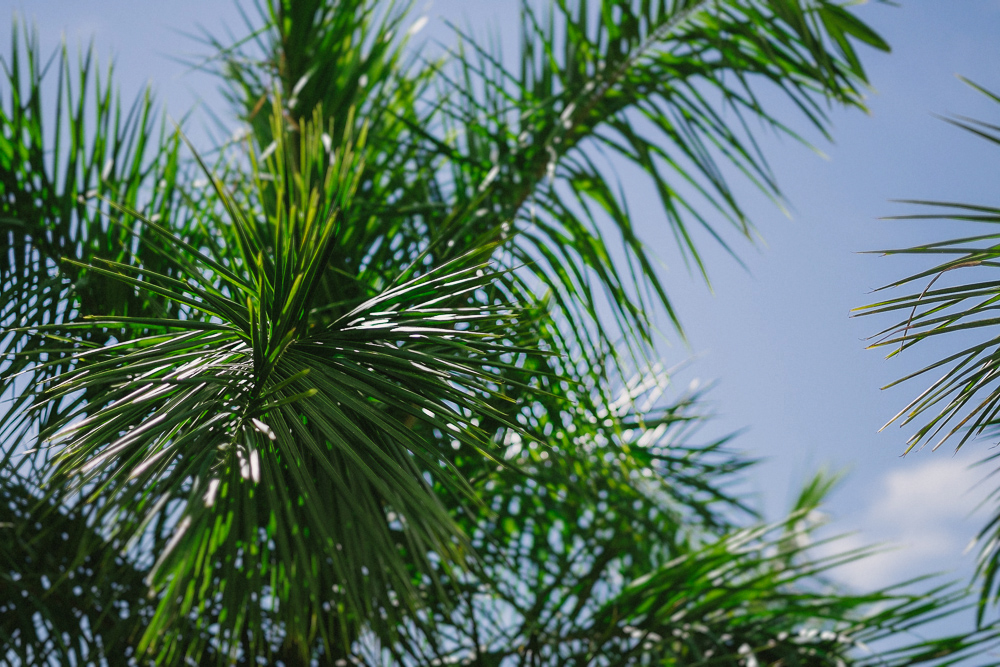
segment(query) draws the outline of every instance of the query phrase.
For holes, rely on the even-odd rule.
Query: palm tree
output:
[[[730,486],[750,462],[730,451],[726,440],[698,443],[699,395],[673,395],[652,352],[657,312],[681,329],[650,253],[633,230],[614,165],[630,161],[652,180],[682,252],[704,273],[695,240],[698,227],[722,243],[752,230],[722,171],[733,167],[773,199],[781,193],[755,143],[749,120],[795,136],[754,94],[760,85],[774,85],[822,132],[827,103],[862,108],[865,76],[853,43],[888,47],[850,11],[829,0],[697,0],[522,4],[522,49],[511,63],[466,33],[440,61],[420,58],[406,8],[393,3],[274,0],[246,15],[247,37],[229,43],[205,36],[215,53],[199,65],[218,72],[244,134],[198,149],[157,121],[148,93],[124,110],[88,55],[74,70],[64,52],[44,63],[29,33],[4,64],[11,99],[0,110],[0,228],[8,242],[0,267],[4,407],[0,413],[6,541],[0,539],[0,633],[8,661],[36,664],[128,659],[159,664],[552,664],[940,664],[988,650],[998,627],[865,655],[858,648],[962,607],[962,591],[844,593],[830,586],[822,573],[867,551],[816,558],[807,543],[814,510],[831,483],[821,476],[808,484],[786,520],[763,526]],[[55,108],[41,105],[47,76],[58,79]]]

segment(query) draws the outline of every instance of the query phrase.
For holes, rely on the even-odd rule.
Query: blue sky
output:
[[[948,445],[935,453],[925,450],[900,458],[908,432],[892,427],[878,434],[880,426],[921,389],[917,384],[882,393],[878,387],[932,359],[941,348],[919,349],[887,362],[862,341],[888,321],[848,319],[848,311],[873,299],[867,292],[916,268],[913,262],[857,254],[862,251],[946,238],[956,230],[939,224],[878,221],[876,217],[908,211],[890,198],[915,198],[994,203],[1000,149],[942,122],[932,114],[960,114],[996,122],[1000,107],[956,79],[956,73],[1000,91],[1000,2],[994,0],[902,0],[900,8],[871,3],[857,9],[893,46],[893,54],[862,50],[874,89],[869,99],[871,114],[832,110],[834,145],[812,136],[826,159],[789,140],[764,135],[762,143],[790,204],[791,219],[745,187],[738,187],[764,239],[756,244],[735,243],[747,271],[704,238],[713,292],[682,266],[656,205],[639,197],[633,210],[640,233],[666,261],[665,277],[691,341],[662,348],[666,365],[693,360],[677,377],[677,383],[718,381],[709,398],[717,415],[715,433],[746,429],[736,443],[749,454],[767,459],[752,475],[749,486],[772,518],[790,505],[798,485],[819,466],[851,471],[827,507],[837,528],[862,531],[850,541],[896,540],[910,546],[841,574],[858,585],[880,584],[929,570],[953,570],[960,578],[971,575],[972,555],[961,554],[985,516],[967,518],[988,487],[968,491],[984,472],[967,470],[993,443],[972,443],[956,456]],[[72,49],[93,39],[104,62],[113,53],[120,87],[128,100],[148,79],[176,118],[201,98],[210,106],[224,109],[212,82],[169,58],[202,52],[202,47],[178,34],[201,25],[218,34],[224,24],[241,30],[238,16],[229,0],[115,1],[21,0],[13,5],[35,20],[45,49],[56,46],[62,32]],[[417,13],[429,15],[428,35],[446,35],[440,17],[481,26],[493,19],[504,33],[513,28],[514,0],[438,0]],[[10,14],[0,15],[0,34],[9,34]]]

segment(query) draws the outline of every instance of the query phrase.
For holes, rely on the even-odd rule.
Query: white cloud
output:
[[[868,589],[890,585],[921,575],[936,572],[949,572],[966,579],[971,575],[976,550],[968,551],[969,544],[983,524],[989,505],[976,511],[991,489],[991,482],[980,483],[988,471],[983,468],[970,469],[966,462],[938,454],[919,462],[910,463],[915,459],[904,459],[898,468],[886,474],[867,511],[859,520],[848,522],[859,532],[833,544],[838,551],[874,543],[887,543],[892,549],[836,569],[835,577],[858,589]]]

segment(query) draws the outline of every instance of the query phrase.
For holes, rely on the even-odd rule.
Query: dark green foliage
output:
[[[830,482],[814,479],[787,520],[762,526],[737,491],[741,472],[752,462],[731,451],[727,439],[698,443],[699,395],[676,395],[651,353],[657,312],[681,330],[650,253],[635,233],[613,163],[598,165],[601,150],[631,163],[652,179],[681,251],[704,273],[695,228],[726,244],[728,224],[746,236],[751,228],[723,173],[737,173],[777,200],[781,195],[749,129],[751,120],[791,133],[754,95],[759,85],[778,86],[813,125],[826,132],[826,103],[861,107],[865,77],[852,42],[888,47],[847,9],[826,0],[756,0],[523,4],[521,49],[511,62],[466,34],[440,61],[427,62],[409,44],[407,8],[389,3],[275,0],[245,15],[249,36],[235,44],[204,37],[245,136],[216,146],[183,148],[182,135],[156,121],[147,96],[124,113],[107,83],[88,87],[89,59],[73,78],[66,56],[57,54],[59,94],[52,110],[42,104],[45,70],[35,45],[14,43],[5,70],[12,94],[0,107],[0,228],[7,243],[0,268],[2,494],[0,596],[5,661],[91,664],[129,657],[158,664],[438,664],[434,660],[499,665],[631,664],[940,665],[991,649],[995,627],[868,656],[856,647],[961,609],[962,591],[843,593],[822,573],[867,551],[817,557],[807,544],[815,510]]]

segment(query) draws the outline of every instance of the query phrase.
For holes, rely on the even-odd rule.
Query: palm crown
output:
[[[746,121],[793,133],[754,94],[760,84],[775,84],[815,127],[826,131],[826,103],[862,107],[865,76],[853,43],[888,47],[846,8],[826,0],[626,1],[523,4],[521,50],[513,62],[462,33],[454,51],[428,62],[410,45],[409,14],[394,3],[274,0],[247,17],[251,35],[233,44],[204,38],[245,135],[210,152],[184,145],[183,134],[156,121],[148,94],[124,110],[86,57],[74,71],[64,53],[44,64],[33,40],[21,47],[17,29],[6,71],[11,99],[0,111],[0,226],[9,244],[0,264],[4,407],[0,409],[6,526],[1,632],[9,657],[27,664],[130,656],[162,664],[273,661],[291,664],[427,664],[460,660],[478,664],[937,664],[986,650],[995,628],[865,655],[851,650],[959,605],[961,591],[845,593],[830,589],[821,573],[861,552],[816,559],[808,550],[809,519],[830,481],[814,479],[786,521],[761,526],[730,485],[750,462],[728,450],[727,440],[698,444],[699,395],[670,395],[665,372],[651,360],[657,311],[681,329],[650,252],[635,233],[613,165],[630,161],[652,180],[680,249],[702,273],[696,227],[723,243],[752,229],[722,172],[731,166],[771,197],[781,197]],[[46,76],[58,79],[54,109],[41,105]]]

